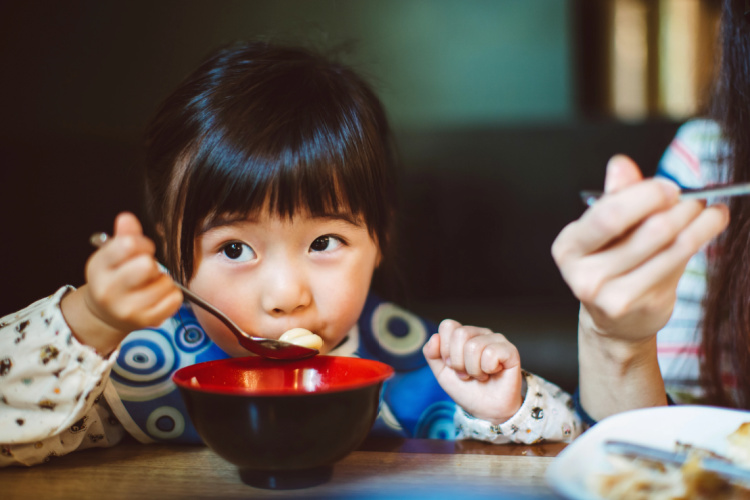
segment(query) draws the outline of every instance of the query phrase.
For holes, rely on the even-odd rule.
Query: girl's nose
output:
[[[312,297],[311,291],[304,274],[292,266],[279,267],[268,273],[266,281],[263,286],[262,305],[267,314],[277,316],[289,314],[300,311],[310,305]]]

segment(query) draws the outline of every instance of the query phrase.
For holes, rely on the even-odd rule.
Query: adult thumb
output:
[[[604,189],[606,193],[612,193],[639,182],[643,180],[643,176],[637,164],[631,159],[624,155],[614,155],[607,164]]]

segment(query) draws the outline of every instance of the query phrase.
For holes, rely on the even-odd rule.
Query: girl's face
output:
[[[224,312],[247,333],[254,336],[277,339],[287,330],[296,327],[306,328],[323,338],[322,354],[329,352],[345,337],[360,315],[370,286],[372,275],[380,260],[380,252],[364,224],[347,214],[332,214],[321,218],[297,213],[293,219],[284,219],[266,210],[260,214],[245,218],[223,218],[202,231],[195,242],[195,271],[188,285],[190,289]],[[250,354],[239,345],[231,332],[217,319],[198,307],[194,307],[197,318],[213,341],[223,350],[233,356],[245,356]]]

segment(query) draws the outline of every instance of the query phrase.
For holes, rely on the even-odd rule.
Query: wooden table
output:
[[[323,485],[297,490],[267,490],[250,487],[242,483],[235,467],[204,447],[172,445],[144,445],[133,442],[122,443],[112,448],[81,451],[32,468],[0,468],[0,499],[38,498],[43,500],[93,498],[111,500],[126,498],[150,499],[155,498],[357,498],[361,499],[426,498],[460,500],[465,498],[522,499],[556,498],[544,481],[545,469],[565,445],[557,443],[528,446],[512,445],[494,445],[473,441],[446,441],[415,439],[397,440],[369,439],[357,450],[336,464],[331,481]]]

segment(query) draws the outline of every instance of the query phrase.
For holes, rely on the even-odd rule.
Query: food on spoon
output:
[[[319,350],[323,346],[323,341],[321,337],[304,328],[294,328],[285,332],[279,339],[279,340],[301,346]]]

